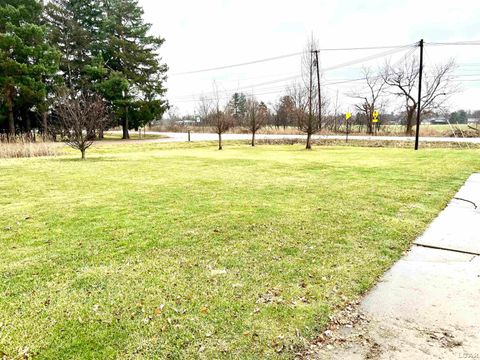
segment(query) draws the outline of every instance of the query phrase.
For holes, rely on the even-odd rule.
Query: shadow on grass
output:
[[[126,160],[117,157],[111,156],[96,156],[94,155],[89,157],[87,155],[86,159],[82,159],[79,157],[60,157],[52,158],[53,161],[67,163],[75,163],[86,164],[90,163],[111,162],[121,162]]]

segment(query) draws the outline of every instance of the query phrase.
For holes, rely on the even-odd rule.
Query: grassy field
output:
[[[79,161],[77,153],[55,158],[0,160],[0,354],[5,359],[15,359],[25,355],[38,359],[151,359],[212,358],[233,359],[290,358],[318,333],[335,310],[368,290],[383,272],[399,259],[415,237],[421,233],[472,172],[480,170],[480,150],[429,149],[415,152],[405,149],[326,147],[307,152],[300,146],[263,146],[253,149],[243,145],[228,144],[223,152],[216,151],[214,144],[137,144],[104,145],[89,152],[87,161]]]

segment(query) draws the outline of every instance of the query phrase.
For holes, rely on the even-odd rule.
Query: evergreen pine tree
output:
[[[123,131],[123,138],[128,140],[129,136],[128,130],[141,126],[162,114],[167,108],[166,101],[162,99],[165,92],[164,83],[166,76],[167,66],[161,62],[158,51],[165,40],[149,34],[151,29],[151,24],[145,23],[143,19],[143,10],[136,0],[105,0],[106,22],[104,32],[107,36],[104,58],[110,73],[110,77],[102,86],[105,92],[116,97],[110,99],[116,108],[121,120]],[[120,81],[124,86],[121,92],[115,91],[111,87]]]
[[[58,52],[46,43],[45,29],[42,25],[42,15],[43,7],[41,1],[31,0],[1,0],[0,5],[0,79],[1,99],[8,118],[8,133],[12,135],[16,134],[16,113],[21,113],[23,118],[26,122],[25,127],[29,130],[30,124],[29,111],[40,108],[46,97],[46,79],[52,77],[56,73],[58,65]]]

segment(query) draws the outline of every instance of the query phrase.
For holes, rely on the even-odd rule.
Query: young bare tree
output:
[[[219,150],[223,150],[222,135],[229,130],[234,126],[234,121],[232,112],[228,105],[222,110],[220,106],[220,98],[218,90],[216,85],[214,83],[214,89],[213,94],[211,111],[208,117],[208,122],[209,126],[213,127],[216,134],[218,134],[219,146]]]
[[[268,116],[268,108],[263,102],[259,102],[252,96],[246,103],[246,123],[252,135],[252,140],[251,144],[253,148],[255,146],[256,134],[265,124],[267,120]]]
[[[317,41],[312,37],[308,42],[302,58],[302,71],[303,85],[305,89],[304,94],[300,96],[298,92],[299,89],[292,89],[296,92],[297,100],[301,97],[304,104],[297,108],[297,124],[300,131],[304,132],[307,136],[306,149],[312,149],[311,140],[313,135],[321,129],[321,118],[326,109],[325,99],[321,97],[321,93],[317,83],[315,80],[317,68],[321,64],[317,64],[315,52],[319,47]],[[304,107],[307,113],[302,113]],[[321,108],[322,114],[319,112],[318,108]],[[321,102],[321,106],[319,106],[319,101]],[[296,105],[300,105],[298,101]]]
[[[365,67],[363,70],[363,76],[366,86],[365,93],[357,92],[350,96],[354,98],[361,99],[361,103],[355,105],[356,110],[364,114],[367,121],[367,127],[368,133],[373,134],[374,127],[372,122],[374,110],[378,110],[384,105],[380,103],[385,88],[386,82],[383,76],[375,75],[370,68]]]
[[[201,120],[203,126],[207,125],[209,115],[211,114],[212,110],[212,101],[208,98],[207,97],[202,95],[199,100],[196,111]]]
[[[419,67],[419,63],[417,58],[413,58],[412,60],[403,62],[401,65],[397,66],[386,65],[382,75],[384,81],[388,85],[395,89],[394,94],[399,97],[403,98],[405,102],[406,120],[406,134],[409,135],[413,134],[414,121],[418,106],[418,98],[417,93],[418,89]],[[438,108],[447,100],[449,96],[458,91],[457,87],[453,83],[453,79],[452,74],[456,67],[455,62],[451,59],[449,62],[424,70],[424,79],[422,87],[421,108],[421,113]]]
[[[220,108],[216,107],[214,111],[209,115],[208,120],[208,124],[213,127],[215,132],[218,136],[219,150],[223,150],[222,135],[233,127],[233,117],[231,113],[227,109],[222,111]]]
[[[294,104],[292,98],[288,95],[283,95],[274,105],[274,111],[275,125],[278,129],[281,125],[285,130],[288,126],[292,125],[292,121],[294,117]]]
[[[308,96],[308,91],[301,84],[297,83],[292,83],[287,89],[288,96],[290,99],[292,106],[291,111],[298,128],[301,129],[305,127],[309,120],[309,115],[308,111],[309,107]],[[310,142],[307,138],[307,149]]]
[[[56,112],[59,118],[64,141],[71,147],[80,151],[82,160],[84,160],[86,151],[93,143],[96,137],[96,130],[104,127],[110,121],[110,115],[106,105],[99,97],[89,97],[81,95],[77,97],[71,96],[69,97],[65,96],[60,99],[56,108]]]
[[[338,117],[340,109],[339,98],[339,92],[337,89],[335,100],[335,102],[333,106],[333,119],[331,129],[333,129],[333,132],[336,134],[338,130]]]

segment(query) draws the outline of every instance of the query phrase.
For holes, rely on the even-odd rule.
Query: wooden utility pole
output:
[[[415,146],[415,150],[419,150],[420,125],[421,127],[421,107],[422,91],[423,69],[423,65],[424,45],[424,41],[423,39],[419,41],[420,53],[420,63],[419,74],[418,97],[418,102],[416,131]]]
[[[322,128],[322,112],[321,93],[321,83],[320,72],[319,53],[319,49],[314,51],[316,59],[317,79],[318,93],[318,97],[319,125],[319,129],[321,132]]]

